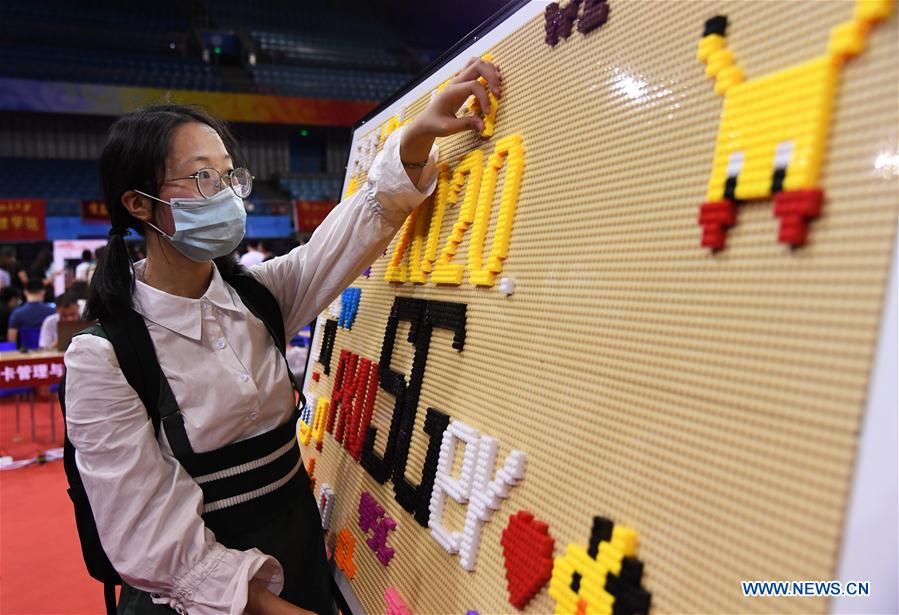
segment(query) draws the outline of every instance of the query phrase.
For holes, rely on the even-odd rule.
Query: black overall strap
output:
[[[158,432],[160,424],[159,399],[162,374],[154,347],[147,328],[142,317],[131,308],[112,318],[105,318],[101,324],[102,328],[112,345],[121,369],[127,381],[137,393],[144,405],[154,426],[154,431]]]

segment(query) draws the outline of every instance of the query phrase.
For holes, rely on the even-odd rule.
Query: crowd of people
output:
[[[88,297],[91,280],[105,248],[100,246],[96,251],[84,250],[80,261],[61,269],[53,269],[53,252],[48,249],[41,250],[28,267],[18,260],[14,246],[5,246],[0,249],[0,341],[15,345],[15,349],[56,349],[58,342],[58,322],[80,321]],[[245,267],[252,267],[275,256],[266,240],[247,240],[242,250],[238,250],[232,255]],[[129,245],[131,260],[136,262],[146,257],[145,246],[136,242]],[[66,291],[58,295],[54,294],[54,282],[61,274],[66,281]]]

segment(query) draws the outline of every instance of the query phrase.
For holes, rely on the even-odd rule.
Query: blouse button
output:
[[[249,419],[252,421],[255,421],[258,417],[258,411],[253,410],[249,415]]]
[[[246,382],[249,380],[249,376],[246,374],[240,374],[239,379],[242,382]]]
[[[224,339],[220,338],[216,343],[216,347],[221,350],[225,348],[226,347],[226,343]]]

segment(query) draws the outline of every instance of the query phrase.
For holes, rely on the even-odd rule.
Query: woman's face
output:
[[[224,175],[233,168],[233,163],[218,133],[208,125],[197,122],[188,122],[177,127],[171,135],[165,171],[165,179],[160,186],[158,197],[167,202],[174,198],[202,198],[195,179],[172,179],[188,177],[203,168],[214,168]],[[154,224],[171,236],[175,231],[170,206],[156,202]]]

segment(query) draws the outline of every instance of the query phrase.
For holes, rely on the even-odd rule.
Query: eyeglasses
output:
[[[241,198],[246,198],[251,194],[254,177],[247,168],[237,168],[227,172],[224,177],[217,169],[206,167],[189,176],[177,178],[170,178],[164,181],[175,181],[189,179],[195,179],[198,190],[203,197],[208,199],[219,193],[224,187],[226,179],[232,190]]]

